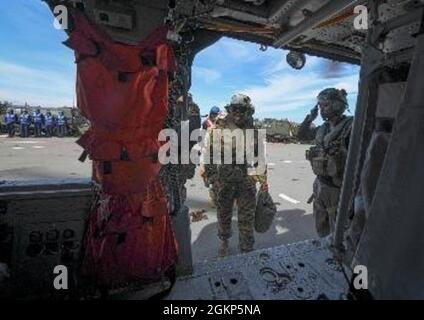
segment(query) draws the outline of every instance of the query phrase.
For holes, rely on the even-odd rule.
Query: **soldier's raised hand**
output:
[[[319,112],[319,108],[317,104],[311,111],[310,113],[311,121],[314,121],[317,117]]]

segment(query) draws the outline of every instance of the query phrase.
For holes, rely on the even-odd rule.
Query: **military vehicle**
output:
[[[265,129],[266,131],[267,142],[276,143],[288,143],[295,142],[297,134],[298,124],[291,122],[287,119],[283,120],[282,119],[278,120],[276,119],[266,118],[262,120],[255,120],[255,127],[261,129]]]
[[[180,249],[176,284],[170,289],[170,279],[157,282],[157,291],[170,290],[169,298],[199,299],[341,299],[362,297],[349,285],[356,269],[366,267],[368,272],[368,294],[375,299],[424,299],[424,276],[423,234],[424,180],[423,158],[424,114],[422,82],[424,51],[423,1],[373,0],[254,0],[106,1],[102,0],[62,1],[48,0],[52,10],[58,5],[67,5],[71,19],[76,11],[81,12],[97,27],[114,40],[123,43],[136,44],[159,26],[169,25],[168,38],[173,44],[179,69],[170,85],[169,114],[167,125],[171,127],[186,119],[186,110],[175,110],[176,99],[190,89],[192,59],[200,51],[224,36],[255,42],[264,49],[268,46],[290,50],[287,62],[299,71],[307,61],[305,54],[361,65],[359,93],[341,197],[339,202],[335,234],[328,239],[314,240],[262,250],[192,267],[187,209],[184,205],[184,175],[192,174],[190,166],[180,165],[165,168],[168,178],[165,183],[169,199],[174,205],[173,223]],[[77,278],[77,268],[85,226],[92,201],[90,184],[86,182],[41,183],[37,186],[9,184],[3,185],[0,192],[1,246],[1,260],[10,267],[11,276],[8,294],[22,297],[46,290],[53,296],[59,292],[51,290],[54,266],[60,264],[70,265],[73,280]],[[386,148],[377,152],[380,136],[379,124],[383,118],[393,123],[393,129],[384,132]],[[144,298],[152,294],[151,288],[142,286],[126,293],[128,298]],[[50,210],[57,201],[70,204],[59,212]],[[70,18],[69,35],[77,27]],[[89,46],[91,55],[96,55],[96,46]],[[120,74],[119,79],[125,82],[126,74]],[[366,213],[358,220],[360,210]]]

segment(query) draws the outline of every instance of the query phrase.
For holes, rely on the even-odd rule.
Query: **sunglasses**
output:
[[[245,113],[247,110],[248,109],[244,106],[232,106],[230,109],[231,112],[236,113]]]
[[[331,102],[327,100],[322,100],[324,101],[319,101],[318,104],[319,107],[327,107],[331,105]]]

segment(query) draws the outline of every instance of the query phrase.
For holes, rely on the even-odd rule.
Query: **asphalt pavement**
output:
[[[268,232],[263,234],[255,234],[255,248],[258,249],[296,242],[317,237],[313,227],[312,206],[306,203],[311,194],[314,177],[309,164],[304,157],[305,151],[310,146],[297,144],[267,144],[267,150],[269,174],[269,189],[278,210],[274,223]],[[75,138],[8,138],[0,135],[0,181],[28,181],[35,182],[42,179],[87,178],[91,177],[91,164],[89,160],[83,163],[77,161],[83,149],[75,143]],[[193,259],[194,263],[216,258],[218,245],[216,209],[210,203],[207,189],[197,173],[194,178],[186,182],[187,192],[187,199],[186,204],[190,209],[190,213],[204,212],[196,216],[201,220],[191,222]],[[233,236],[230,242],[230,254],[238,254],[238,234],[236,210],[234,210],[233,223]]]
[[[272,197],[277,206],[278,211],[273,224],[267,232],[262,234],[255,233],[255,249],[267,248],[279,245],[288,244],[309,239],[314,239],[318,237],[315,231],[312,213],[312,205],[307,203],[312,193],[312,187],[314,176],[309,163],[305,158],[305,152],[309,147],[308,145],[294,144],[279,144],[267,143],[267,158],[269,174],[269,190]],[[190,213],[196,213],[204,211],[202,220],[191,222],[193,258],[195,262],[201,262],[205,260],[217,258],[218,239],[217,234],[217,220],[216,209],[212,206],[208,196],[208,190],[204,185],[203,180],[197,175],[186,183],[187,191],[187,205],[190,209]],[[232,227],[233,235],[230,241],[230,254],[238,254],[238,238],[237,213],[234,209]],[[198,213],[198,219],[203,214]]]

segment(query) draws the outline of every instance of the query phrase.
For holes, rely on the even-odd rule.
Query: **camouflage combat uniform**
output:
[[[246,126],[242,128],[238,127],[232,119],[231,112],[228,116],[217,122],[215,128],[209,130],[205,140],[205,147],[210,149],[211,164],[205,164],[204,178],[208,181],[206,182],[211,185],[216,198],[218,225],[218,237],[224,244],[228,246],[228,241],[232,234],[231,226],[234,202],[237,206],[239,234],[239,247],[241,252],[247,252],[253,250],[254,240],[254,221],[256,205],[256,182],[260,181],[261,177],[248,175],[248,165],[246,159],[243,164],[236,164],[235,157],[236,150],[234,140],[232,144],[233,160],[233,164],[212,164],[213,155],[212,146],[213,137],[218,130],[227,129],[231,130],[253,128],[252,121],[246,121]],[[225,148],[224,142],[230,140],[221,139],[222,150]],[[220,255],[226,255],[221,252]]]
[[[343,107],[340,106],[333,115],[338,117],[338,122],[334,125],[327,121],[318,128],[315,139],[315,145],[310,148],[306,154],[306,158],[310,161],[314,174],[317,176],[313,185],[313,212],[317,234],[321,237],[325,237],[334,231],[336,216],[348,150],[349,140],[353,121],[353,117],[344,116],[343,113],[347,106],[347,100],[342,96]],[[330,92],[328,100],[335,99],[333,95],[341,94],[339,90],[333,89],[327,89],[326,93]]]

